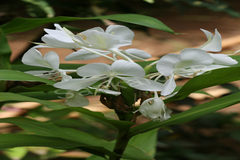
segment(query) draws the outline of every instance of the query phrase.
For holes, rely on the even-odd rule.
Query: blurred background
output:
[[[126,25],[134,31],[135,35],[132,45],[125,48],[137,48],[150,53],[155,60],[165,54],[172,53],[177,53],[185,48],[195,48],[200,46],[207,41],[205,34],[199,29],[202,28],[214,33],[216,27],[221,34],[223,41],[223,49],[221,53],[227,54],[231,54],[240,49],[240,3],[235,0],[144,0],[54,0],[9,0],[0,2],[0,25],[8,22],[18,17],[27,18],[47,18],[59,16],[86,17],[90,17],[102,15],[121,14],[128,13],[141,14],[157,18],[177,33],[183,33],[178,35],[173,34],[146,27],[125,23],[106,20],[85,20],[60,23],[60,25],[68,28],[75,32],[80,32],[86,29],[99,26],[104,28],[108,25],[113,24],[119,24]],[[240,105],[233,106],[205,116],[186,124],[177,125],[158,130],[156,159],[167,160],[240,160],[240,123],[239,119]],[[26,116],[34,118],[41,121],[47,121],[62,126],[71,127],[91,133],[95,136],[109,140],[113,140],[116,136],[117,131],[94,121],[89,117],[65,110],[55,111],[46,110],[46,108],[36,103],[16,103],[4,106],[0,112],[0,118],[15,116]],[[47,148],[23,147],[5,151],[0,151],[0,160],[8,160],[13,157],[24,160],[59,160],[86,159],[89,155],[88,153],[79,151],[73,152],[66,152]],[[166,105],[176,113],[181,112],[195,106],[209,101],[235,92],[239,92],[240,82],[232,82],[232,83],[211,87],[204,90],[208,94],[193,93],[188,98]],[[43,28],[54,28],[53,24],[48,24],[26,32],[6,35],[8,39],[12,52],[11,62],[18,63],[22,55],[33,45],[29,42],[41,42],[41,36],[45,35]],[[99,96],[88,97],[91,103],[88,107],[91,110],[103,112],[107,117],[115,117],[114,113],[99,102]],[[55,51],[60,55],[62,63],[81,63],[104,62],[108,63],[108,60],[102,58],[84,61],[74,61],[68,62],[64,61],[65,56],[73,51],[66,49],[56,49]],[[0,124],[0,133],[18,132],[22,131],[17,127],[7,124]],[[187,79],[178,79],[178,85],[182,85],[187,82]],[[49,49],[41,49],[42,54],[48,53]],[[141,122],[149,121],[142,117]]]

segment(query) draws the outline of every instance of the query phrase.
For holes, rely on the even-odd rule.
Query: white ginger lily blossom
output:
[[[139,109],[134,112],[135,114],[138,111],[144,116],[154,121],[164,121],[172,117],[169,115],[173,112],[172,111],[166,107],[166,106],[161,98],[159,97],[158,96],[157,92],[154,92],[154,97],[152,98],[147,99],[143,102],[139,108]]]
[[[33,75],[44,78],[49,78],[58,74],[60,74],[61,77],[62,75],[62,81],[67,81],[73,78],[65,73],[67,72],[65,71],[70,71],[72,72],[74,70],[65,70],[59,69],[60,62],[58,54],[52,51],[49,52],[44,55],[44,58],[42,55],[39,51],[34,48],[31,48],[25,53],[22,59],[22,62],[27,65],[34,66],[44,67],[52,69],[51,71],[30,71],[24,72]]]
[[[127,56],[119,51],[119,47],[127,46],[132,44],[132,41],[135,33],[128,28],[124,26],[120,25],[111,25],[107,27],[105,31],[101,28],[99,27],[92,28],[77,34],[73,37],[74,41],[80,45],[85,46],[80,48],[85,49],[90,48],[105,50],[109,51],[114,54],[118,55],[124,59],[129,61],[133,61]],[[88,47],[86,48],[85,48],[84,47]]]
[[[214,52],[220,52],[222,49],[222,41],[220,33],[215,28],[215,33],[214,37],[213,34],[207,30],[201,29],[205,34],[207,37],[207,42],[203,44],[203,45],[198,48],[201,49],[205,51]],[[238,63],[238,62],[227,55],[223,54],[217,54],[209,53],[209,54],[214,60],[213,64],[224,65],[233,65]]]
[[[203,73],[207,71],[219,68],[228,67],[226,66],[216,65],[212,65],[214,60],[213,59],[208,53],[200,49],[193,49],[189,48],[182,50],[179,54],[175,54],[171,53],[164,56],[159,60],[156,67],[157,67],[158,72],[164,76],[170,77],[169,78],[165,83],[163,89],[161,93],[164,96],[171,94],[174,90],[176,86],[175,80],[174,79],[174,75],[178,75],[184,77],[191,78],[195,76]]]
[[[123,60],[118,60],[114,62],[113,62],[111,66],[107,64],[101,63],[96,63],[88,64],[77,69],[77,74],[84,78],[78,79],[73,79],[65,82],[61,82],[54,84],[55,87],[63,89],[66,89],[78,91],[84,88],[89,87],[93,84],[101,80],[106,79],[108,79],[99,85],[103,86],[99,92],[103,92],[111,94],[111,91],[106,91],[111,85],[113,78],[118,78],[124,81],[130,86],[137,89],[147,91],[161,91],[163,86],[163,84],[150,80],[143,78],[145,76],[145,72],[143,68],[139,65],[133,62],[131,62]],[[119,95],[114,92],[113,91],[113,95]]]

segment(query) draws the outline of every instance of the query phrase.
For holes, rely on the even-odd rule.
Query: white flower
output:
[[[51,71],[27,71],[26,73],[34,75],[40,77],[45,78],[49,78],[58,74],[60,74],[62,77],[62,81],[66,81],[72,79],[72,77],[66,74],[66,71],[59,69],[59,66],[60,62],[58,54],[52,51],[48,52],[43,58],[42,55],[37,49],[31,48],[25,53],[22,59],[22,62],[27,65],[35,66],[44,67],[52,69]]]
[[[157,70],[164,76],[168,76],[169,78],[165,84],[163,89],[161,93],[163,95],[167,95],[171,94],[174,90],[176,86],[175,80],[174,79],[174,75],[179,75],[179,76],[191,78],[195,76],[203,73],[210,70],[226,67],[227,66],[216,65],[212,65],[214,60],[213,59],[208,53],[200,49],[192,49],[188,48],[183,50],[178,54],[168,54],[164,56],[158,61],[157,66]]]
[[[207,42],[203,44],[203,45],[198,48],[201,49],[205,51],[216,52],[220,52],[222,49],[222,41],[221,36],[217,30],[216,28],[215,31],[215,36],[210,32],[206,30],[202,29],[201,29],[205,34],[207,37]],[[238,63],[238,62],[227,55],[223,54],[217,54],[209,53],[209,54],[214,60],[213,64],[224,65],[233,65]]]
[[[144,101],[136,112],[138,111],[144,116],[154,121],[164,121],[170,118],[171,117],[170,115],[172,111],[166,107],[166,106],[163,101],[159,96],[158,98],[158,95],[155,91],[154,98],[150,98]]]
[[[100,84],[101,85],[105,84],[104,85],[103,89],[109,88],[113,79],[113,78],[117,78],[121,79],[127,83],[128,85],[132,87],[140,90],[151,91],[161,91],[163,85],[160,83],[150,80],[143,78],[141,78],[145,76],[145,72],[143,68],[139,65],[133,62],[129,62],[124,60],[116,60],[111,66],[103,63],[98,63],[88,64],[77,69],[77,74],[82,77],[85,77],[81,79],[73,79],[66,82],[61,82],[54,84],[55,87],[63,89],[68,89],[77,91],[84,88],[88,87],[97,82],[100,80],[106,79],[108,79]],[[111,90],[106,92],[111,93]]]

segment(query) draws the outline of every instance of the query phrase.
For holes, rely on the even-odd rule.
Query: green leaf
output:
[[[189,80],[179,91],[176,95],[170,98],[165,100],[165,104],[166,103],[176,100],[179,100],[187,97],[189,94],[207,87],[213,86],[230,82],[238,80],[240,80],[240,71],[239,73],[240,67],[231,67],[227,68],[218,69],[211,71],[211,73],[210,73],[197,76],[192,79]]]
[[[158,129],[154,129],[156,130],[152,130],[141,134],[139,134],[130,139],[129,144],[130,145],[136,146],[138,148],[142,150],[146,153],[152,157],[154,157],[156,152],[157,141],[157,137]]]
[[[136,24],[165,31],[167,32],[174,33],[174,31],[172,30],[160,21],[157,19],[148,16],[136,14],[116,14],[114,15],[110,15],[94,17],[81,18],[77,17],[68,17],[62,16],[51,18],[30,18],[32,19],[24,18],[17,18],[1,26],[4,31],[6,34],[22,32],[30,30],[38,27],[48,23],[54,23],[66,21],[83,20],[105,19],[115,20],[118,21]]]
[[[161,122],[153,122],[151,121],[140,125],[135,127],[130,130],[129,135],[130,137],[138,134],[146,132],[150,130],[166,126],[177,124],[185,123],[195,119],[201,116],[214,112],[223,108],[228,107],[235,104],[240,103],[240,92],[238,92],[218,99],[196,106],[188,110],[178,114],[174,115],[171,116],[171,118],[165,121]]]
[[[33,81],[42,82],[47,84],[52,85],[57,82],[55,82],[47,79],[46,79],[38,77],[22,72],[14,70],[0,70],[0,80],[9,81]]]
[[[10,69],[11,67],[10,62],[11,50],[9,44],[8,46],[8,42],[5,34],[3,30],[2,29],[1,27],[0,30],[0,69]],[[6,82],[0,80],[0,91],[5,91],[6,89]]]
[[[79,143],[84,146],[84,148],[88,149],[90,151],[94,151],[99,153],[103,153],[109,155],[114,155],[116,154],[102,147],[104,145],[108,144],[108,142],[97,138],[87,133],[73,129],[69,128],[58,127],[58,126],[45,122],[41,122],[30,119],[23,117],[16,117],[14,118],[8,118],[0,119],[0,123],[11,123],[25,130],[35,134],[39,136],[48,137],[62,138],[63,139],[73,141]]]
[[[66,140],[61,138],[51,137],[45,137],[36,135],[24,134],[0,134],[0,148],[2,149],[18,147],[27,146],[38,146],[49,147],[59,149],[68,149],[75,148],[80,146],[82,145],[78,143],[73,141]]]
[[[5,154],[12,159],[21,159],[27,154],[28,150],[24,147],[13,147],[15,148],[8,149],[4,151]],[[7,137],[2,137],[5,138]]]
[[[23,102],[37,102],[42,104],[51,109],[61,109],[66,108],[68,107],[54,102],[42,100],[38,99],[25,96],[17,94],[5,92],[0,92],[0,102],[7,102],[11,101],[12,103],[12,101]]]

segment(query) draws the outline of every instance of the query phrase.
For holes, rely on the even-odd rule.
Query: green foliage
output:
[[[174,33],[174,31],[172,30],[160,21],[157,19],[148,16],[135,14],[117,14],[113,15],[110,15],[94,17],[81,18],[77,17],[68,17],[62,16],[51,18],[33,18],[29,19],[25,18],[17,18],[12,21],[5,24],[1,26],[5,33],[7,34],[11,33],[15,33],[27,31],[40,26],[44,24],[50,23],[54,23],[66,21],[86,20],[106,19],[114,20],[124,22],[140,25],[157,29],[162,30],[166,32]]]

